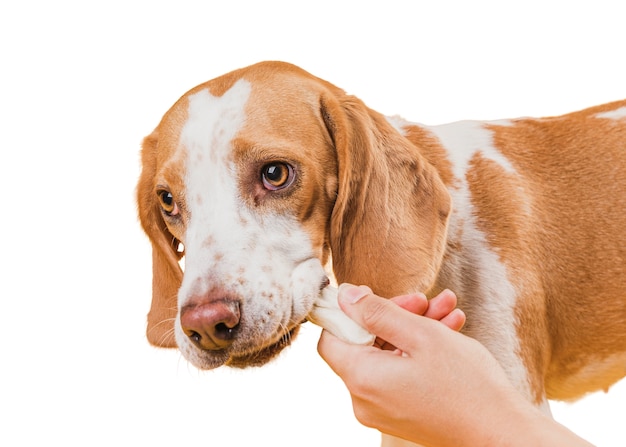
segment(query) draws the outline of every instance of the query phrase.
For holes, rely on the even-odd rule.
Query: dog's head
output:
[[[447,193],[435,170],[420,156],[419,152],[382,117],[336,87],[288,64],[268,61],[224,75],[190,90],[167,112],[154,132],[143,141],[142,171],[138,186],[139,217],[153,245],[153,298],[148,320],[147,339],[156,346],[179,347],[187,359],[199,368],[210,369],[224,364],[239,367],[264,364],[289,344],[328,281],[324,267],[332,250],[333,267],[338,280],[371,285],[375,292],[389,295],[430,287],[441,262],[450,203]],[[179,263],[184,256],[184,275]]]

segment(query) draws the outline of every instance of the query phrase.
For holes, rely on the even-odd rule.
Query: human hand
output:
[[[493,445],[589,445],[539,411],[514,389],[494,357],[478,342],[457,332],[464,321],[464,315],[452,311],[456,300],[447,292],[436,301],[427,302],[419,296],[409,295],[387,300],[374,296],[367,287],[342,286],[339,291],[339,304],[344,312],[367,330],[380,337],[376,346],[359,346],[345,343],[323,330],[318,346],[319,353],[345,383],[351,395],[355,414],[360,422],[388,434],[424,445],[452,446]]]
[[[323,290],[307,316],[307,320],[323,328],[342,340],[353,344],[364,345],[370,345],[375,344],[384,349],[395,350],[395,347],[387,343],[366,330],[341,310],[338,304],[338,288],[327,286]],[[456,296],[448,289],[429,301],[423,293],[416,293],[399,296],[390,300],[415,314],[424,315],[430,318],[440,320],[454,330],[459,330],[465,322],[465,316],[460,309],[456,309]],[[358,293],[371,293],[371,289],[365,286],[352,289]]]
[[[423,316],[431,319],[440,321],[454,331],[458,331],[464,326],[466,318],[464,312],[460,309],[456,308],[457,302],[457,296],[451,291],[447,289],[430,300],[422,293],[416,293],[398,296],[388,300],[392,302],[414,314]],[[372,294],[372,291],[367,286],[353,287],[349,285],[345,285],[342,291],[344,295],[343,299],[351,302],[357,300],[365,294]],[[378,336],[373,344],[381,349],[396,351],[396,347]],[[399,349],[397,353],[402,353]]]

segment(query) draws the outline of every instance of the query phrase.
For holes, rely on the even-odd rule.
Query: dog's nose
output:
[[[183,307],[181,310],[180,320],[183,331],[195,345],[204,350],[219,350],[224,349],[230,346],[236,334],[240,319],[240,312],[238,302],[233,300],[226,299],[220,300],[188,305]]]

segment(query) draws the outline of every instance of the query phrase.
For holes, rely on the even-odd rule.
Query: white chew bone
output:
[[[352,344],[367,345],[373,345],[376,336],[368,332],[345,314],[339,307],[337,300],[338,289],[331,286],[326,286],[322,291],[321,295],[314,304],[313,308],[307,317],[309,321],[323,328],[342,340]]]

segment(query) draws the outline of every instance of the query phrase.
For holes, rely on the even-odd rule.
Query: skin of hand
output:
[[[355,415],[361,423],[385,433],[427,446],[552,446],[556,445],[583,446],[590,445],[540,411],[515,390],[494,357],[480,343],[458,332],[465,322],[465,315],[456,307],[456,296],[447,290],[429,301],[421,294],[404,295],[388,300],[375,296],[369,288],[342,284],[339,290],[339,305],[348,316],[378,337],[373,347],[347,344],[323,330],[317,351],[346,385],[351,395]]]

